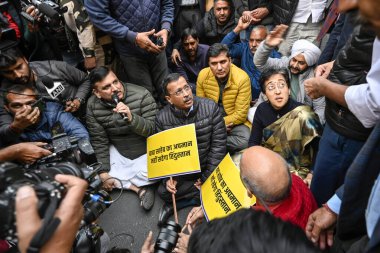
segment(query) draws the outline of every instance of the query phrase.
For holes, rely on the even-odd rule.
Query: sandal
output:
[[[142,189],[141,187],[137,194],[140,200],[140,205],[144,210],[148,211],[153,207],[155,196],[155,194],[152,188],[148,187],[143,187]]]

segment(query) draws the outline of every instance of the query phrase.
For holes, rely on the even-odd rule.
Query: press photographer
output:
[[[6,49],[1,48],[0,42],[1,55],[0,53],[0,76],[4,78],[1,87],[3,91],[15,84],[19,84],[32,86],[43,96],[49,97],[64,105],[67,112],[72,112],[77,117],[84,117],[85,113],[85,102],[90,93],[90,84],[85,73],[63,62],[53,61],[49,61],[33,62],[29,63],[18,49],[14,47]],[[0,138],[6,143],[11,143],[13,131],[8,127],[12,121],[12,117],[4,110],[2,100],[0,103]],[[48,89],[43,80],[51,79],[53,83],[53,89]]]
[[[8,88],[4,95],[4,107],[13,120],[10,122],[3,122],[1,125],[9,127],[13,135],[8,137],[8,145],[28,141],[36,141],[51,142],[53,136],[51,132],[55,125],[59,124],[63,131],[69,135],[81,139],[83,138],[88,139],[89,137],[87,131],[81,123],[73,116],[69,113],[63,111],[63,107],[59,104],[54,102],[45,102],[40,98],[39,100],[36,92],[33,87],[21,85],[15,85]]]
[[[74,242],[75,237],[80,225],[83,215],[82,200],[87,187],[86,181],[77,177],[69,175],[56,175],[55,180],[60,183],[64,184],[67,190],[66,194],[63,198],[59,207],[54,213],[54,217],[60,220],[58,227],[47,242],[40,247],[39,251],[41,253],[48,252],[65,253],[70,252]],[[16,224],[18,235],[18,245],[19,249],[22,253],[27,252],[30,248],[30,244],[37,232],[41,227],[44,224],[38,212],[38,203],[39,201],[35,192],[31,186],[22,186],[17,192],[15,201],[16,207]]]
[[[83,1],[73,0],[50,1],[48,0],[24,0],[24,10],[22,14],[29,24],[30,31],[36,33],[36,38],[41,40],[45,37],[49,45],[54,52],[55,59],[62,60],[75,67],[81,67],[83,60],[85,69],[90,70],[97,65],[95,54],[96,41],[94,28],[83,5]],[[40,40],[39,46],[43,46]],[[32,57],[37,56],[33,53]],[[49,57],[45,59],[54,59]],[[38,36],[39,33],[43,36]]]

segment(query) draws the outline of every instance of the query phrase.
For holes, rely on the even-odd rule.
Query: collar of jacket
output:
[[[175,117],[180,118],[190,118],[196,115],[198,108],[199,104],[199,100],[198,97],[194,96],[193,97],[193,108],[189,113],[184,110],[181,110],[177,108],[173,105],[170,105],[170,109],[172,113],[173,113]]]

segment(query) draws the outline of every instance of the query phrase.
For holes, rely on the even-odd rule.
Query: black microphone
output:
[[[113,93],[111,98],[113,98],[111,99],[115,102],[116,106],[119,102],[119,99],[117,95],[117,93]],[[124,113],[120,113],[120,114],[123,118],[123,120],[129,120],[128,116]]]
[[[43,76],[42,78],[41,76],[41,81],[45,87],[48,93],[51,98],[59,101],[59,102],[63,102],[66,100],[62,98],[61,94],[64,92],[65,88],[62,84],[61,82],[54,82],[51,78],[47,76]]]

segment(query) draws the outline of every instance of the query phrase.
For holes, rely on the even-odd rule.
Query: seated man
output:
[[[157,115],[156,120],[156,126],[157,132],[189,124],[195,123],[196,133],[200,164],[202,172],[199,174],[193,174],[174,178],[172,183],[171,180],[163,180],[158,189],[158,193],[163,200],[168,204],[172,201],[172,193],[176,193],[176,199],[181,200],[177,202],[177,208],[182,208],[186,206],[200,204],[200,194],[197,186],[204,182],[221,161],[226,154],[226,131],[222,116],[218,107],[214,102],[208,99],[193,96],[191,89],[185,78],[176,73],[168,75],[164,80],[163,87],[166,99],[169,104],[162,109]],[[164,206],[159,218],[159,223],[165,222],[173,210],[170,206]]]
[[[239,20],[238,25],[229,33],[225,36],[221,42],[222,44],[226,44],[229,48],[229,51],[232,58],[241,59],[241,67],[249,76],[251,81],[251,85],[252,99],[254,102],[259,96],[261,91],[259,83],[260,75],[260,70],[254,65],[253,60],[254,55],[260,43],[267,37],[268,31],[266,27],[262,25],[255,26],[252,30],[250,34],[248,42],[238,43],[234,43],[239,35],[240,32],[246,30],[249,26],[252,18],[249,16],[242,16]],[[280,58],[281,56],[277,51],[273,49],[270,54],[270,58]]]
[[[191,28],[187,28],[182,32],[181,39],[181,47],[179,50],[179,54],[178,63],[175,57],[173,57],[173,61],[176,65],[173,72],[178,73],[182,76],[187,80],[191,86],[193,91],[195,91],[195,86],[196,80],[200,71],[207,66],[207,52],[210,46],[203,44],[199,44],[199,38],[197,33],[195,29]]]
[[[45,95],[49,96],[46,85],[42,80],[46,78],[55,82],[60,82],[64,88],[61,94],[55,98],[55,100],[66,103],[65,111],[74,113],[75,116],[84,116],[85,108],[83,105],[90,94],[90,84],[87,77],[87,74],[71,66],[64,62],[56,61],[38,61],[29,63],[21,52],[16,48],[11,48],[2,51],[0,55],[0,76],[2,79],[1,88],[6,89],[15,84],[28,85],[26,84],[33,86],[40,95]],[[7,126],[12,120],[3,109],[0,103],[0,137],[5,143],[10,141],[9,138],[12,138],[12,132]]]
[[[249,196],[255,195],[256,199],[256,205],[251,208],[255,210],[267,210],[275,216],[285,221],[288,221],[296,225],[305,230],[309,215],[317,209],[317,204],[311,192],[298,176],[291,175],[287,163],[281,156],[270,150],[259,146],[248,148],[242,155],[240,165],[240,174],[242,181],[246,188]],[[186,224],[193,224],[197,221],[203,219],[203,212],[196,210],[201,207],[196,207],[189,213]]]
[[[154,183],[147,180],[146,138],[154,132],[154,120],[156,113],[156,104],[151,94],[145,88],[129,83],[122,83],[111,70],[105,67],[98,67],[91,72],[89,77],[92,85],[94,95],[91,96],[87,104],[87,125],[90,135],[92,144],[99,162],[103,165],[100,175],[101,179],[105,182],[105,188],[110,190],[116,185],[114,180],[109,177],[118,177],[122,182],[124,187],[137,193],[141,201],[141,206],[146,210],[150,210],[154,203],[154,193],[152,189],[148,187],[142,187]]]
[[[324,108],[325,110],[325,98],[323,97],[312,100],[305,92],[304,85],[304,81],[314,76],[314,68],[317,61],[321,54],[321,50],[312,43],[306,40],[299,40],[294,43],[292,47],[290,56],[284,56],[279,59],[269,58],[271,51],[283,41],[283,37],[287,28],[287,25],[277,25],[274,29],[259,46],[254,57],[254,64],[261,72],[270,68],[289,68],[290,72],[291,96],[293,99],[299,102],[310,106],[319,117],[322,124],[325,124]]]
[[[218,104],[223,115],[228,134],[227,141],[227,150],[231,153],[239,151],[247,147],[249,138],[251,125],[247,118],[249,108],[251,99],[251,86],[249,76],[241,69],[231,63],[231,59],[228,47],[222,44],[216,43],[210,47],[208,52],[209,62],[209,67],[202,70],[199,74],[197,81],[196,92],[199,97],[205,97],[211,99]]]
[[[290,97],[290,84],[288,71],[285,69],[269,69],[262,72],[260,82],[261,88],[268,99],[268,103],[262,103],[258,106],[252,123],[253,125],[249,142],[249,146],[261,145],[281,155],[291,167],[291,172],[294,173],[304,179],[306,183],[310,184],[312,175],[310,171],[316,156],[318,149],[319,138],[323,128],[319,121],[318,117],[309,106],[303,104],[295,101]]]
[[[251,208],[258,210],[268,210],[275,216],[280,218],[285,221],[288,221],[300,227],[304,230],[309,216],[317,207],[316,202],[311,192],[300,178],[290,173],[287,163],[281,156],[270,150],[259,146],[255,146],[248,149],[244,152],[241,159],[240,168],[241,177],[242,181],[246,187],[249,196],[255,195],[257,204]]]
[[[59,124],[67,135],[75,137],[79,139],[84,138],[89,138],[88,132],[82,124],[71,113],[63,111],[63,108],[60,104],[52,102],[48,102],[45,104],[41,101],[37,101],[37,94],[34,88],[30,86],[20,85],[14,85],[9,88],[5,94],[4,99],[4,107],[9,116],[12,120],[10,124],[3,125],[9,128],[12,134],[8,139],[12,140],[9,144],[13,144],[25,141],[37,141],[50,142],[53,136],[52,135],[51,130],[55,125]]]

